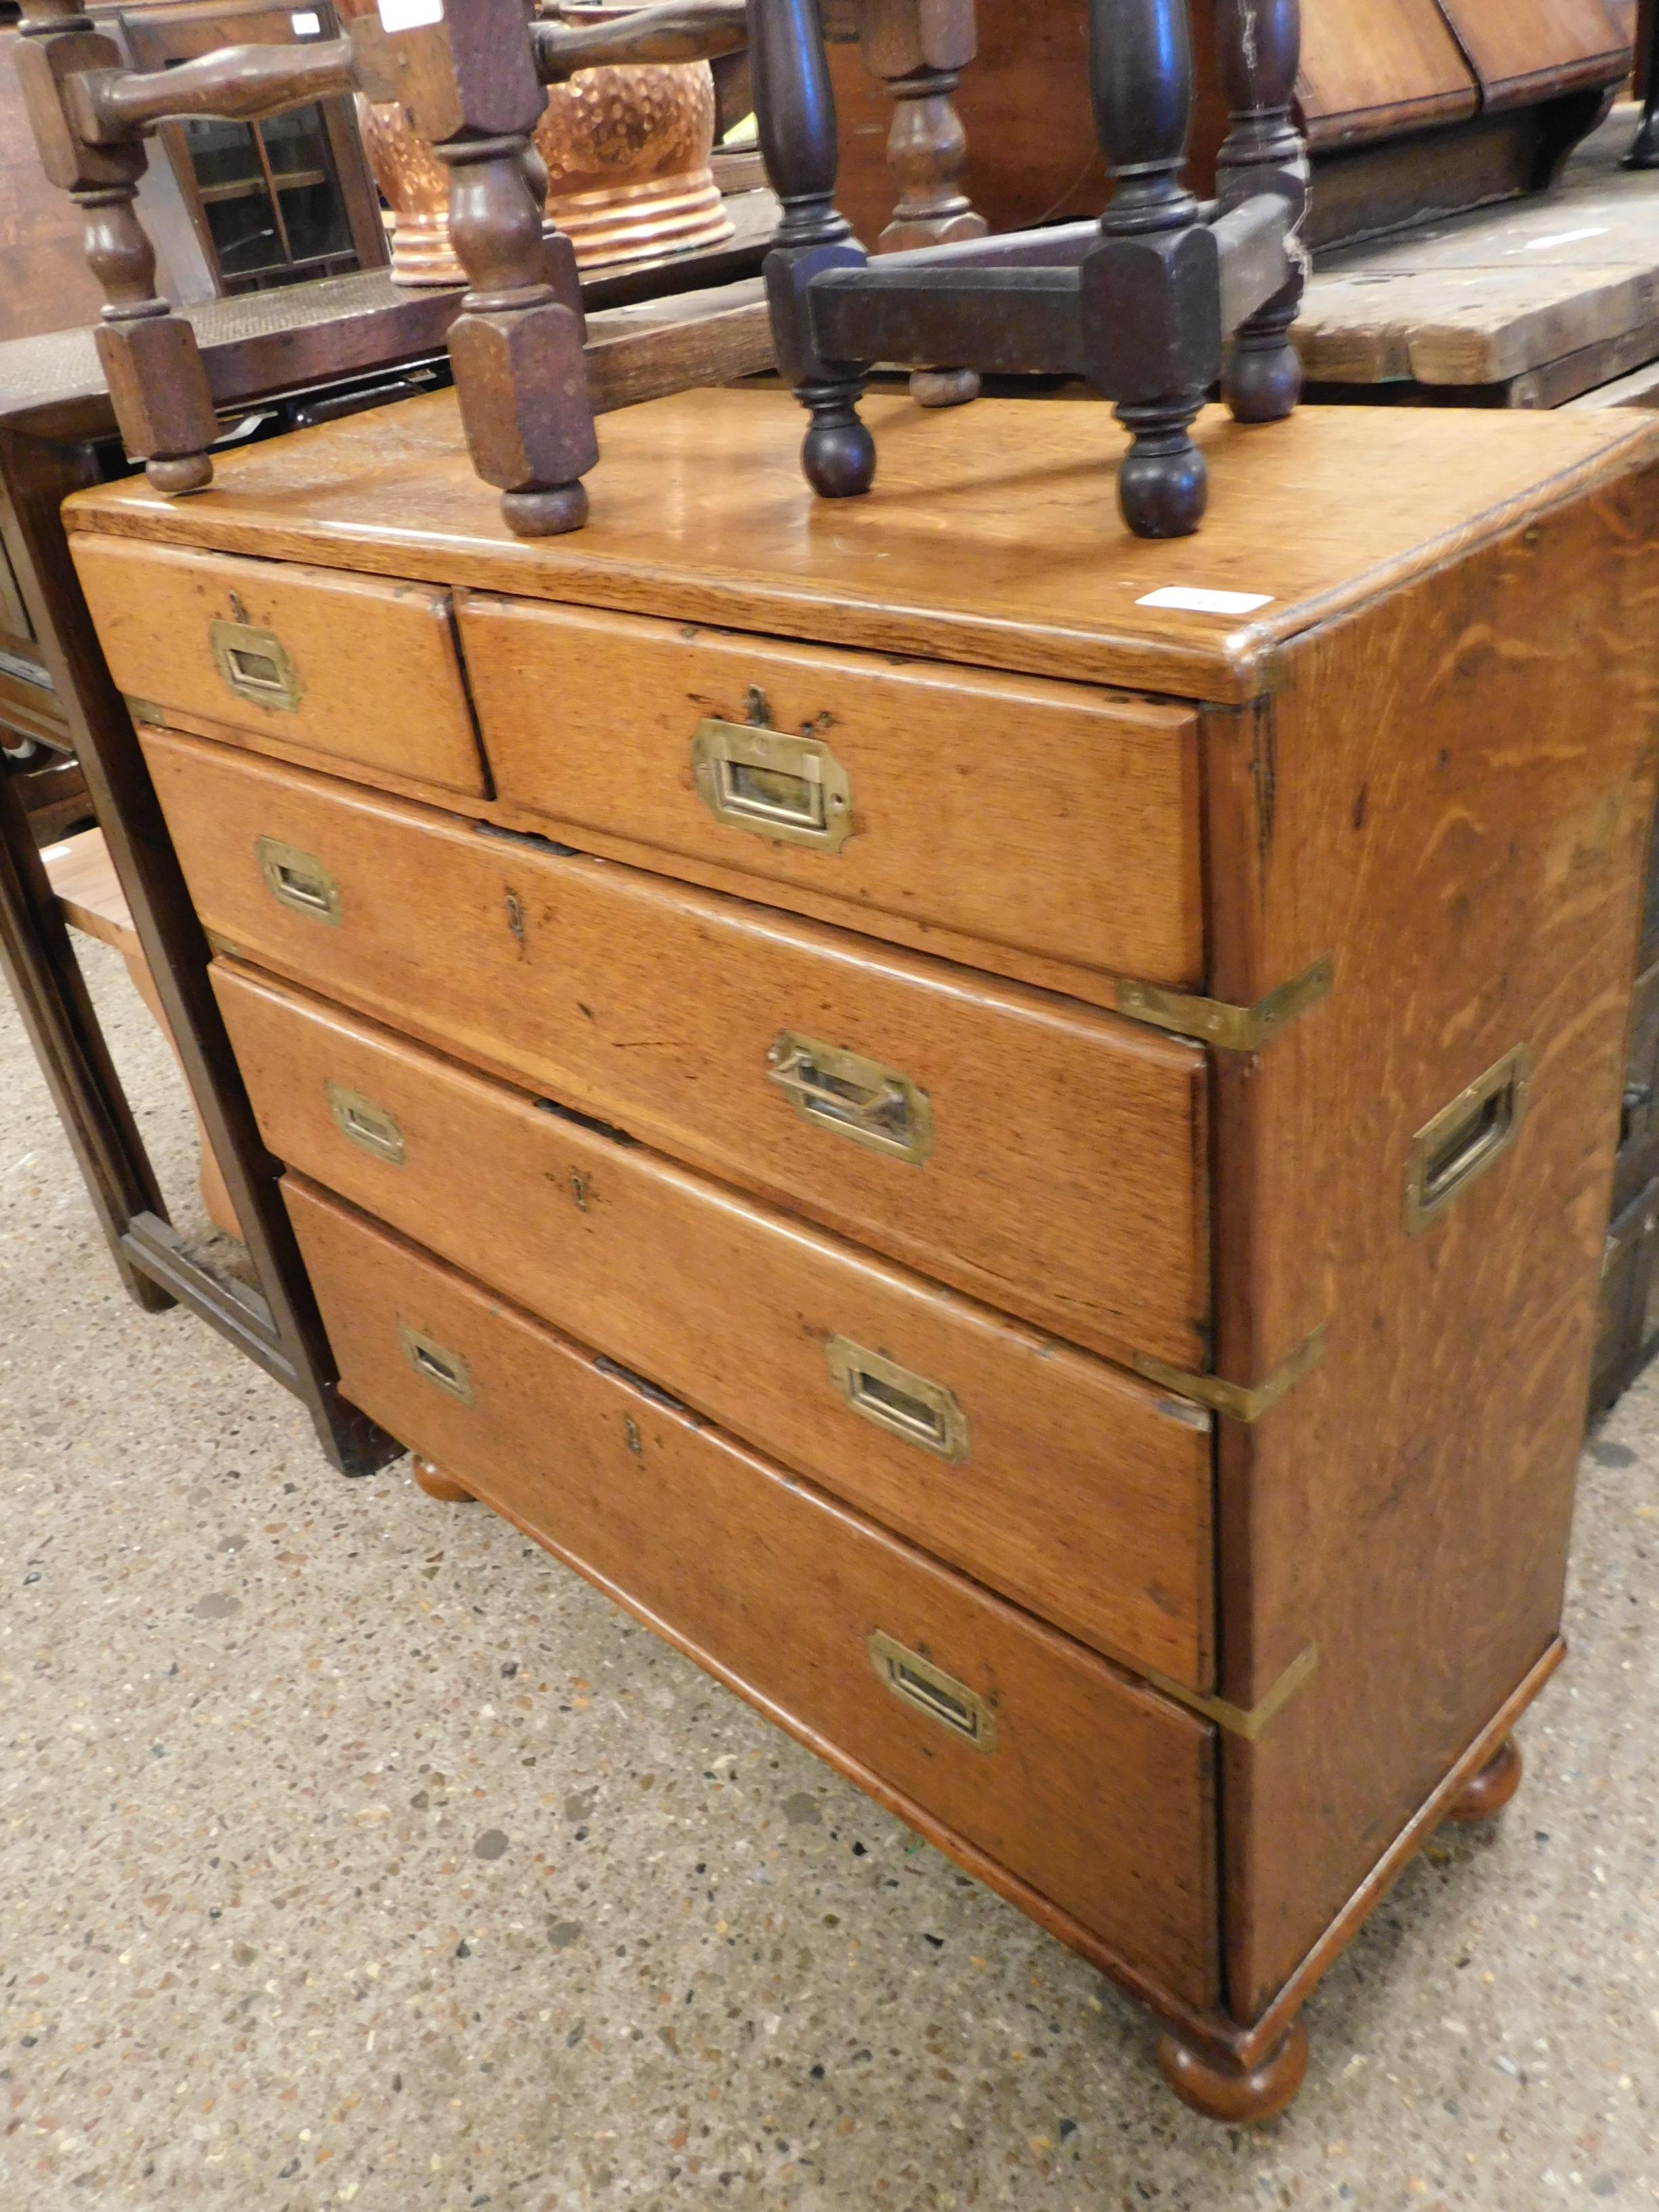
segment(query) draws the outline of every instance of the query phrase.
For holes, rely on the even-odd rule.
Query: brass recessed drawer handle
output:
[[[866,1648],[878,1677],[893,1694],[988,1755],[995,1750],[998,1739],[997,1717],[986,1699],[964,1683],[944,1672],[922,1655],[904,1646],[882,1631],[870,1635]]]
[[[959,1401],[949,1389],[921,1376],[843,1337],[833,1335],[825,1344],[826,1360],[835,1387],[851,1410],[892,1434],[955,1462],[967,1459],[969,1451],[968,1422]]]
[[[1506,1152],[1518,1134],[1524,1114],[1530,1063],[1526,1048],[1516,1046],[1464,1090],[1413,1136],[1406,1166],[1403,1222],[1408,1233],[1421,1233]]]
[[[334,926],[340,924],[342,910],[339,892],[331,872],[316,856],[269,837],[262,836],[255,840],[255,852],[263,877],[272,896],[285,907]]]
[[[469,1364],[462,1356],[404,1323],[398,1323],[398,1335],[404,1354],[414,1371],[425,1381],[468,1405],[473,1401],[474,1391]]]
[[[768,1052],[768,1079],[787,1095],[804,1120],[878,1152],[919,1164],[931,1154],[934,1142],[931,1106],[926,1094],[902,1073],[854,1053],[791,1031],[783,1031]]]
[[[793,843],[830,853],[838,853],[854,830],[848,775],[824,741],[713,718],[700,721],[690,742],[694,779],[697,794],[718,822],[777,842]]]
[[[262,706],[289,712],[298,708],[302,689],[293,659],[276,633],[239,621],[216,619],[209,623],[210,647],[222,681],[237,698]]]
[[[403,1166],[407,1160],[407,1146],[401,1128],[391,1113],[363,1095],[329,1079],[324,1085],[327,1102],[334,1122],[349,1140],[373,1156],[394,1166]]]

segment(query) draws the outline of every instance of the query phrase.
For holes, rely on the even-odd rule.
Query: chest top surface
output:
[[[1212,472],[1209,516],[1197,536],[1158,543],[1130,536],[1116,513],[1113,471],[1127,442],[1104,406],[1076,400],[988,400],[940,414],[885,395],[866,403],[881,458],[873,493],[843,503],[816,501],[799,473],[799,412],[790,395],[771,388],[692,392],[606,416],[588,528],[540,542],[515,539],[501,521],[495,492],[471,472],[453,392],[410,401],[216,458],[214,486],[198,497],[168,501],[138,477],[75,495],[64,510],[69,529],[319,564],[875,649],[1228,702],[1267,688],[1276,648],[1304,632],[1648,462],[1659,452],[1659,423],[1632,415],[1308,407],[1278,425],[1242,428],[1212,408],[1196,428]]]

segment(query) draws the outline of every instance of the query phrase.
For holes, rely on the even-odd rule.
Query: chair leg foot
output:
[[[909,377],[910,395],[916,404],[927,409],[944,409],[968,404],[979,398],[982,384],[979,373],[972,369],[934,368],[914,370]]]
[[[441,1472],[433,1462],[416,1455],[412,1460],[412,1471],[416,1486],[429,1497],[441,1502],[450,1503],[473,1502],[474,1493]]]
[[[588,520],[589,504],[586,488],[579,478],[568,483],[529,490],[502,492],[501,503],[504,520],[516,536],[530,538],[562,534],[582,528]]]
[[[1207,501],[1206,465],[1188,433],[1200,401],[1121,403],[1117,417],[1133,434],[1133,442],[1118,471],[1118,500],[1124,520],[1135,535],[1150,538],[1171,538],[1194,533],[1201,523]]]
[[[1303,374],[1299,355],[1288,337],[1288,319],[1275,318],[1273,325],[1253,330],[1248,323],[1237,333],[1223,374],[1222,395],[1234,419],[1243,423],[1261,423],[1286,419],[1293,411],[1302,393]]]
[[[873,437],[857,413],[858,390],[838,386],[820,391],[807,386],[798,393],[811,416],[802,446],[802,467],[810,486],[821,498],[832,499],[861,495],[870,489],[876,470],[876,450]]]
[[[1261,2124],[1281,2114],[1292,2102],[1303,2083],[1308,2060],[1308,2037],[1299,2015],[1267,2057],[1248,2069],[1231,2063],[1215,2049],[1193,2041],[1174,2028],[1166,2028],[1160,2038],[1158,2052],[1159,2067],[1177,2096],[1192,2109],[1215,2121],[1237,2125]]]
[[[1470,1826],[1493,1817],[1507,1805],[1519,1786],[1523,1769],[1522,1758],[1512,1738],[1506,1738],[1490,1759],[1466,1783],[1448,1809],[1448,1819]]]

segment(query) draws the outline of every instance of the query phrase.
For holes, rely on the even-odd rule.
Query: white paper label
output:
[[[378,0],[378,11],[383,28],[389,33],[435,25],[443,20],[443,0]]]
[[[1532,251],[1547,250],[1606,234],[1607,226],[1591,226],[1541,236],[1528,241],[1520,250]]]
[[[1217,614],[1245,615],[1272,603],[1273,595],[1268,595],[1194,587],[1167,586],[1137,599],[1137,605]]]
[[[313,11],[299,11],[292,13],[290,19],[292,31],[297,38],[319,35],[321,29],[320,15]]]

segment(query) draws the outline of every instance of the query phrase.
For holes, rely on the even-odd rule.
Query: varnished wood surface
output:
[[[1479,81],[1486,112],[1539,98],[1540,86],[1562,92],[1580,85],[1615,83],[1627,64],[1631,41],[1626,25],[1603,0],[1439,0],[1439,3]]]
[[[799,478],[799,410],[781,392],[694,392],[606,417],[588,527],[560,540],[514,541],[465,458],[452,394],[414,400],[224,458],[211,490],[185,502],[164,501],[138,478],[78,496],[65,510],[69,527],[297,560],[842,644],[1230,701],[1252,696],[1272,680],[1274,653],[1287,638],[1464,553],[1528,510],[1570,498],[1656,449],[1659,428],[1629,414],[1465,420],[1449,411],[1304,409],[1279,424],[1242,427],[1208,410],[1195,428],[1211,469],[1210,515],[1197,537],[1163,544],[1132,538],[1114,507],[1111,469],[1124,444],[1104,405],[989,401],[938,413],[890,398],[866,404],[881,454],[876,489],[864,500],[817,502]],[[1262,594],[1268,604],[1242,616],[1146,607],[1147,594],[1170,586]]]
[[[1228,1983],[1238,2018],[1252,2020],[1512,1689],[1556,1639],[1609,1191],[1642,855],[1651,803],[1659,673],[1649,642],[1659,609],[1659,479],[1651,470],[1563,514],[1544,514],[1443,578],[1421,580],[1288,653],[1284,688],[1256,714],[1212,716],[1206,769],[1218,988],[1237,997],[1322,946],[1336,954],[1336,989],[1252,1063],[1223,1060],[1215,1078],[1218,1365],[1260,1373],[1322,1322],[1329,1332],[1323,1364],[1254,1428],[1229,1425],[1220,1442],[1223,1684],[1246,1704],[1310,1640],[1319,1669],[1255,1744],[1225,1750]],[[1533,1059],[1527,1114],[1510,1152],[1420,1236],[1404,1232],[1401,1178],[1413,1135],[1467,1084],[1519,1044]]]
[[[1207,1687],[1212,1621],[1209,1418],[1197,1409],[836,1239],[563,1115],[313,997],[220,959],[214,981],[266,1142],[278,1157],[556,1325],[574,1333],[924,1547],[1109,1654]],[[854,1413],[835,1390],[824,1347],[832,1337],[847,1339],[953,1394],[967,1425],[966,1455],[953,1462]],[[331,1083],[392,1115],[405,1152],[396,1165],[346,1139],[330,1109]]]
[[[107,540],[80,547],[77,569],[113,680],[125,694],[214,717],[222,725],[276,735],[326,763],[334,755],[370,769],[381,765],[442,789],[482,797],[486,782],[455,642],[451,597],[441,589]],[[297,693],[292,705],[270,705],[238,692],[226,681],[212,647],[211,626],[217,621],[271,633],[288,654]]]
[[[1145,1351],[1190,1367],[1204,1358],[1209,1266],[1206,1223],[1205,1062],[1199,1048],[1135,1024],[747,904],[472,826],[192,738],[146,732],[145,752],[201,918],[210,931],[264,963],[467,1059],[508,1075],[980,1297],[1111,1356]],[[768,1051],[785,1030],[854,1051],[917,1085],[931,1103],[936,1146],[921,1164],[878,1153],[804,1119],[768,1075]],[[260,873],[254,842],[263,836],[319,858],[338,885],[338,927],[276,903]]]
[[[842,1750],[1036,1888],[1189,2005],[1214,1995],[1214,1890],[1211,1846],[1212,1729],[673,1407],[599,1369],[589,1354],[290,1176],[284,1187],[348,1389],[420,1452],[798,1733]],[[988,1754],[897,1698],[876,1677],[866,1645],[877,1630],[921,1654],[991,1705],[997,1746]],[[398,1335],[410,1327],[466,1362],[471,1404],[412,1373]],[[692,1558],[719,1562],[719,1572],[687,1573]]]
[[[1003,951],[1099,972],[1091,996],[1110,1000],[1115,974],[1193,987],[1203,975],[1194,720],[1188,711],[1061,684],[987,679],[975,672],[813,651],[642,618],[559,609],[470,592],[457,605],[458,624],[495,791],[504,804],[544,819],[552,836],[585,848],[592,830],[635,845],[646,864],[686,873],[687,865],[719,867],[751,896],[812,912],[925,948],[941,929],[994,969]],[[694,780],[690,741],[705,716],[820,739],[850,780],[852,838],[835,852],[779,841],[714,818]]]
[[[1297,94],[1313,149],[1353,145],[1394,132],[1466,119],[1478,112],[1479,94],[1462,52],[1435,0],[1313,0],[1303,11],[1302,61]]]

